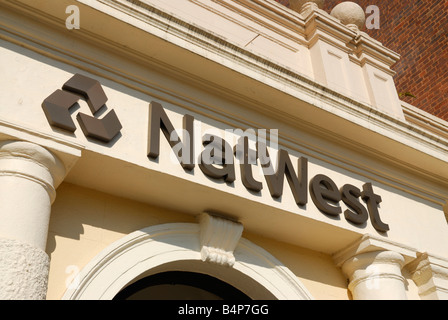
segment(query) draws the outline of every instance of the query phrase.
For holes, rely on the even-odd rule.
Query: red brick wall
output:
[[[448,0],[414,0],[408,1],[386,0],[351,0],[357,3],[365,10],[368,5],[376,5],[380,10],[380,29],[363,30],[375,39],[381,42],[387,47],[401,55],[401,59],[393,68],[397,73],[395,80],[398,93],[409,92],[416,97],[401,97],[402,100],[443,119],[448,121]],[[326,0],[324,9],[328,12],[337,4],[343,1],[337,0]],[[288,0],[276,0],[278,2],[288,6]]]

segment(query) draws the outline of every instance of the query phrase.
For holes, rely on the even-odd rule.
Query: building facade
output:
[[[444,120],[448,120],[448,71],[445,67],[448,63],[448,18],[446,14],[448,10],[448,3],[444,1],[423,0],[419,1],[386,1],[356,0],[355,2],[363,8],[367,15],[375,25],[364,26],[363,30],[372,37],[380,42],[385,46],[400,54],[401,58],[392,68],[397,74],[394,78],[396,86],[402,100]],[[326,0],[322,8],[329,13],[342,0]],[[281,3],[289,7],[289,0],[276,0]],[[378,11],[376,17],[374,10]],[[373,10],[371,6],[377,6]]]
[[[399,99],[391,68],[400,56],[360,30],[365,20],[364,11],[349,1],[336,6],[331,14],[321,9],[325,1],[299,1],[290,9],[273,0],[69,0],[5,0],[0,2],[1,83],[0,126],[0,299],[87,299],[236,298],[292,300],[448,299],[448,127],[447,123]]]

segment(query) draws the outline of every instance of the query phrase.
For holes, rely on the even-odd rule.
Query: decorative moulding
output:
[[[207,267],[202,261],[199,249],[200,225],[189,223],[173,223],[152,226],[132,233],[124,237],[107,247],[85,266],[69,286],[62,298],[64,300],[112,300],[120,290],[145,275],[153,274],[154,270],[161,270],[166,266],[180,264],[184,266],[182,262],[188,262],[195,268],[190,270],[196,272],[196,268]],[[242,281],[233,284],[254,299],[265,300],[269,299],[290,300],[313,300],[312,296],[306,288],[290,270],[274,257],[262,248],[241,237],[235,252],[236,262],[232,269],[228,268],[221,268],[219,276],[223,279],[231,279],[235,271],[243,276]],[[217,275],[217,269],[213,266],[204,273],[214,276]],[[169,266],[167,270],[172,270]]]
[[[221,217],[207,213],[205,213],[200,216],[200,238],[201,254],[202,260],[226,266],[232,267],[235,263],[235,258],[233,253],[241,237],[243,229],[243,225],[237,222]]]

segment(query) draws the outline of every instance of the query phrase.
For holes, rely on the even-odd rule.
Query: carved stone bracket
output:
[[[201,256],[203,261],[215,263],[225,266],[231,267],[235,264],[235,259],[233,252],[241,237],[243,229],[243,225],[234,221],[208,213],[205,213],[200,216],[200,236]]]

